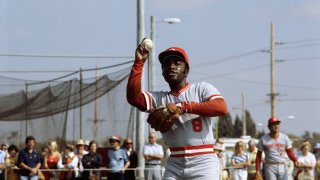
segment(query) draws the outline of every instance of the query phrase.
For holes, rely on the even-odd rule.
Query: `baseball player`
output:
[[[149,112],[155,109],[161,105],[165,105],[169,103],[174,103],[180,108],[181,114],[178,121],[166,132],[162,133],[162,136],[171,153],[168,159],[163,178],[167,180],[179,179],[218,180],[220,167],[218,156],[214,154],[213,147],[214,142],[213,125],[212,117],[225,115],[227,112],[227,107],[224,99],[218,90],[210,84],[205,82],[194,84],[188,83],[186,79],[189,72],[190,63],[187,55],[183,49],[178,47],[171,47],[159,54],[159,60],[161,64],[162,74],[165,80],[169,85],[171,91],[164,91],[150,92],[142,91],[141,86],[141,77],[144,64],[149,55],[149,51],[140,44],[136,50],[135,59],[128,82],[127,89],[127,99],[130,104],[136,107],[140,110]]]
[[[281,121],[276,117],[271,117],[268,121],[268,126],[270,133],[265,135],[261,137],[257,145],[258,151],[256,159],[256,176],[260,178],[260,165],[262,152],[266,153],[265,154],[265,161],[263,169],[264,169],[264,175],[267,180],[287,180],[288,176],[286,162],[288,157],[294,162],[296,167],[298,164],[297,158],[291,148],[292,145],[287,135],[280,132],[280,125]]]

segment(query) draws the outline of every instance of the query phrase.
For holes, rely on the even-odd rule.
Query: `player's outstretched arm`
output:
[[[132,105],[138,108],[139,110],[144,111],[147,109],[145,100],[144,96],[142,92],[141,85],[142,75],[144,63],[147,59],[149,55],[149,51],[147,50],[140,44],[137,48],[135,54],[135,60],[131,70],[127,86],[127,101]]]
[[[224,99],[222,98],[218,98],[208,101],[199,103],[195,102],[182,102],[182,109],[183,113],[187,113],[196,114],[202,116],[211,117],[218,116],[222,116],[227,114],[227,105]]]
[[[291,161],[293,161],[295,164],[295,166],[299,166],[299,162],[298,162],[296,157],[294,153],[291,148],[287,148],[289,149],[286,149],[286,152]]]

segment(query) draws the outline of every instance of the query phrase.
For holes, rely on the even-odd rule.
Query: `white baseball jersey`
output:
[[[181,115],[178,122],[167,132],[162,134],[164,140],[169,147],[197,146],[198,145],[213,144],[214,142],[213,126],[214,124],[211,117],[203,117],[198,115],[185,113],[186,114]],[[161,91],[159,92],[142,92],[144,93],[147,105],[147,111],[155,109],[161,105],[165,105],[169,103],[191,102],[195,102],[199,103],[204,102],[218,98],[223,98],[220,93],[215,87],[208,83],[202,82],[203,83],[191,84],[186,84],[186,86],[180,90],[178,94],[173,94],[175,93]]]
[[[288,160],[285,149],[291,148],[291,143],[287,135],[284,134],[280,132],[279,135],[280,136],[276,139],[273,138],[268,135],[270,134],[267,134],[261,137],[257,145],[258,150],[266,152],[265,153],[265,161],[271,163],[284,163]]]

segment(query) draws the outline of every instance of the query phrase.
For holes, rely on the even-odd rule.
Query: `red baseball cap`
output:
[[[165,60],[169,57],[174,56],[180,59],[185,62],[188,66],[189,68],[189,61],[188,57],[186,53],[182,48],[176,47],[171,47],[169,48],[164,51],[160,53],[158,57],[161,64],[162,64],[164,60]]]
[[[268,124],[269,125],[273,123],[280,122],[278,123],[282,122],[276,117],[271,117],[270,119],[269,117]]]

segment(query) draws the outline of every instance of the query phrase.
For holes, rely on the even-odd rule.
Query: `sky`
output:
[[[188,55],[191,63],[188,81],[194,83],[204,81],[212,83],[222,94],[225,98],[230,112],[233,118],[237,115],[241,116],[242,100],[242,94],[245,95],[245,106],[257,124],[262,124],[262,129],[267,130],[266,124],[270,114],[270,106],[268,94],[270,90],[270,53],[266,52],[270,49],[270,37],[271,21],[274,25],[276,46],[274,53],[276,61],[275,66],[275,92],[280,94],[276,97],[275,106],[276,115],[282,120],[281,130],[285,132],[300,135],[307,131],[320,133],[320,74],[319,70],[320,64],[320,1],[314,0],[303,1],[299,0],[266,1],[232,0],[149,0],[144,2],[145,26],[145,36],[150,38],[150,16],[154,16],[156,20],[156,37],[154,41],[156,54],[172,46],[178,46],[184,48]],[[91,1],[85,0],[30,0],[26,1],[12,0],[1,0],[0,5],[0,75],[19,79],[40,80],[51,79],[81,68],[93,68],[97,65],[101,67],[133,60],[137,38],[137,2],[133,0],[95,0]],[[111,56],[123,58],[44,58],[27,57],[23,55],[76,56]],[[168,89],[166,82],[162,79],[160,65],[157,61],[156,66],[156,90]],[[160,20],[171,17],[182,19],[180,23],[174,24],[166,24]],[[16,73],[6,71],[66,71],[59,73]],[[286,118],[294,115],[294,119]]]

